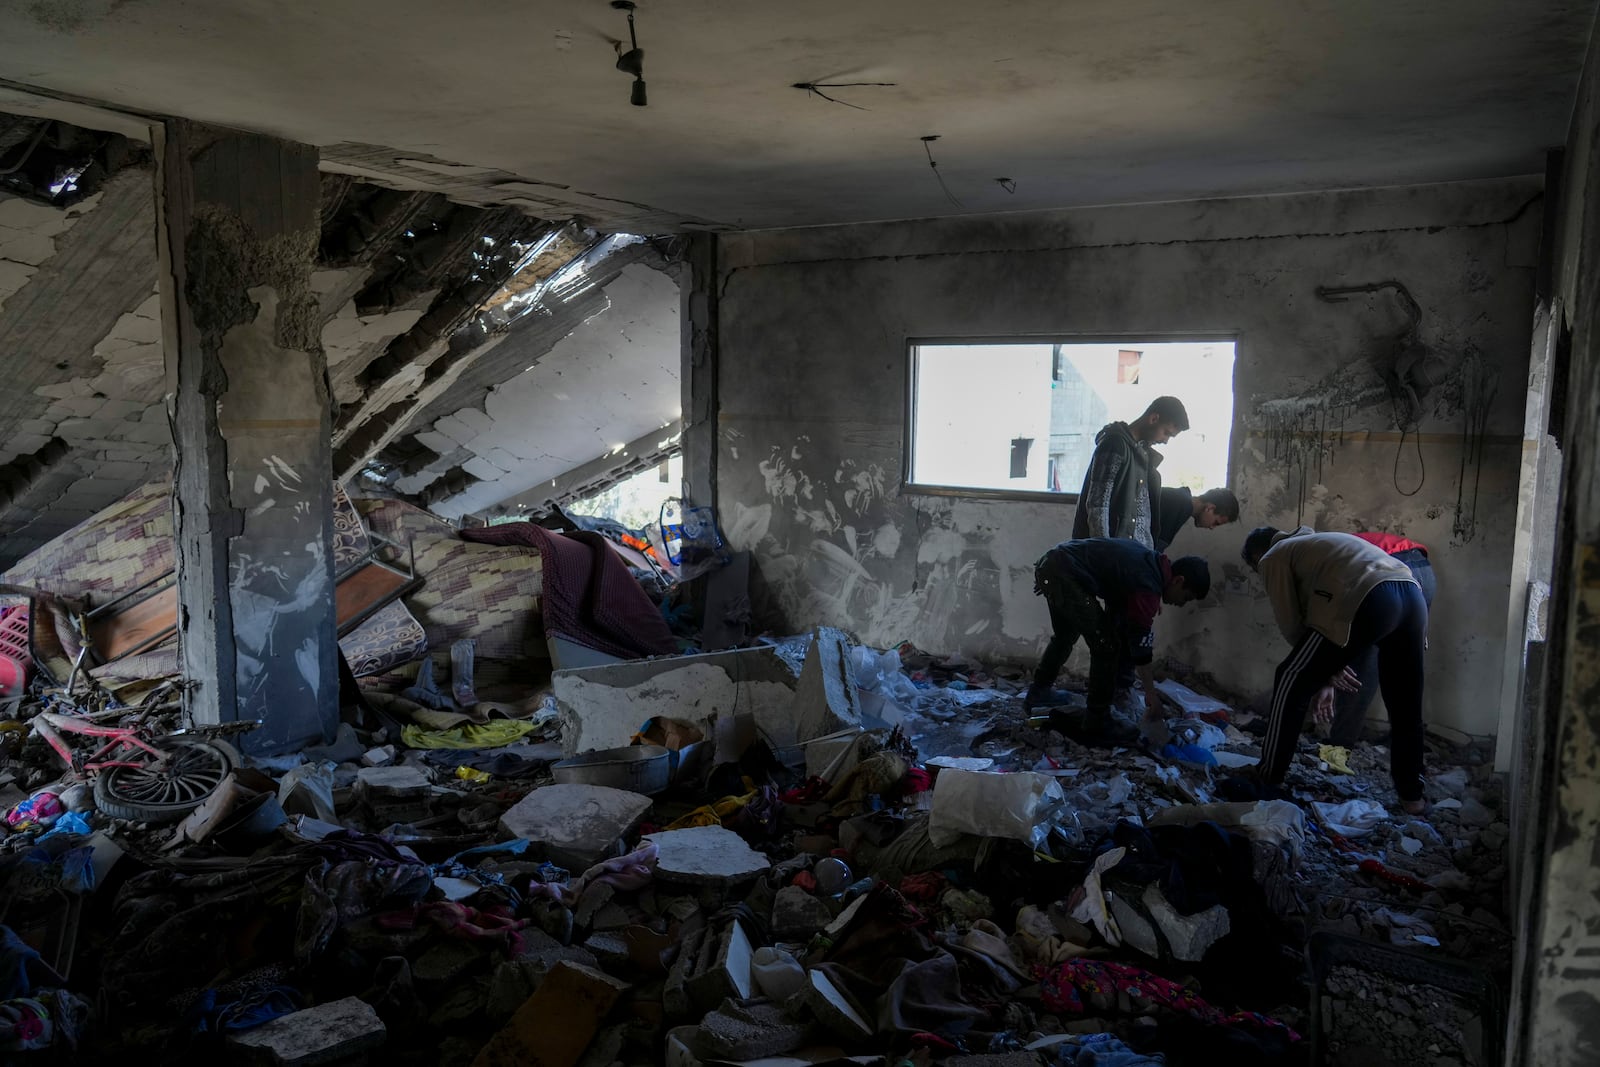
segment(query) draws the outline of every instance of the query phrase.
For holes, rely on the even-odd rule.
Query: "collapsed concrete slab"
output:
[[[750,848],[738,834],[719,826],[708,826],[666,831],[645,835],[645,839],[658,847],[656,873],[665,880],[694,884],[731,884],[747,880],[769,869],[770,863],[762,854]]]
[[[700,728],[707,738],[719,737],[716,722],[746,716],[777,745],[795,744],[794,703],[797,680],[791,668],[769,647],[691,656],[672,657],[556,671],[551,684],[563,722],[564,753],[568,758],[590,751],[628,745],[646,722],[657,717],[689,722]]]
[[[574,784],[556,784],[534,790],[502,815],[499,824],[501,832],[536,843],[549,860],[578,873],[611,856],[617,841],[630,833],[649,810],[653,801],[644,795],[606,787]]]

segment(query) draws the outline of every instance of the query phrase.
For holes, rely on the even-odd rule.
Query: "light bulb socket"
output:
[[[647,106],[647,101],[646,82],[641,78],[633,81],[630,97],[630,103],[635,106],[642,107]]]

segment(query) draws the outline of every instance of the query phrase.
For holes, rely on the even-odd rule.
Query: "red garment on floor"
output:
[[[563,636],[598,651],[630,659],[678,652],[677,643],[666,623],[627,566],[605,538],[593,532],[555,533],[527,521],[461,530],[461,539],[481,544],[524,546],[538,550],[542,557],[542,617],[547,634]]]

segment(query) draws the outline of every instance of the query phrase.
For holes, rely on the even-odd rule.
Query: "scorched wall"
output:
[[[1496,729],[1541,203],[1540,178],[737,234],[719,239],[718,504],[729,540],[754,552],[760,572],[756,610],[776,629],[835,624],[880,647],[907,640],[926,650],[1032,663],[1048,637],[1047,611],[1032,591],[1032,562],[1071,531],[1073,504],[918,495],[903,490],[908,337],[1236,335],[1235,408],[1229,483],[1244,505],[1240,526],[1180,533],[1172,552],[1209,557],[1214,592],[1203,604],[1168,611],[1158,622],[1158,653],[1210,672],[1219,683],[1249,697],[1264,693],[1287,646],[1274,627],[1260,580],[1238,562],[1243,533],[1256,524],[1398,531],[1431,546],[1440,586],[1431,635],[1428,718],[1481,735]],[[1420,335],[1436,378],[1419,431],[1403,441],[1383,378],[1405,318],[1389,294],[1329,304],[1315,290],[1389,280],[1403,282],[1422,308]],[[1476,397],[1488,398],[1474,438],[1466,437]]]

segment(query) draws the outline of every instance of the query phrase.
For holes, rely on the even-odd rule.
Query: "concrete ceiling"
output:
[[[1594,5],[1591,0],[1464,0],[1430,4],[1374,0],[1011,0],[822,0],[801,4],[639,0],[638,27],[651,103],[633,108],[610,42],[626,35],[625,18],[604,0],[562,0],[444,5],[432,0],[355,0],[325,5],[198,0],[54,0],[6,5],[0,16],[0,78],[148,114],[183,115],[323,145],[325,164],[407,187],[433,186],[467,202],[508,204],[549,219],[578,213],[608,228],[763,227],[1474,178],[1542,170],[1541,150],[1562,142]],[[826,89],[863,111],[792,89],[793,82],[893,82],[894,86]],[[934,155],[955,202],[940,189],[918,137],[935,134]]]

